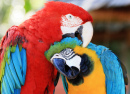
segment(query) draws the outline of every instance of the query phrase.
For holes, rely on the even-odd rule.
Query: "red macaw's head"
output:
[[[44,8],[36,13],[37,14],[33,15],[29,23],[30,24],[32,24],[32,30],[31,30],[32,32],[34,27],[37,31],[37,35],[39,34],[40,37],[44,40],[50,41],[50,43],[52,43],[56,41],[60,41],[62,38],[67,37],[78,37],[76,36],[80,35],[83,42],[83,47],[86,47],[91,40],[93,33],[93,29],[91,24],[92,20],[92,18],[89,13],[80,7],[70,3],[58,2],[51,1],[46,3]]]

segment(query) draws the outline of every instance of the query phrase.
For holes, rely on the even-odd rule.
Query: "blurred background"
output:
[[[117,55],[124,64],[126,67],[128,72],[128,76],[130,76],[130,31],[130,0],[0,0],[0,40],[7,30],[7,29],[13,25],[18,25],[35,13],[38,10],[44,7],[44,3],[48,1],[61,1],[69,3],[73,3],[83,8],[89,12],[92,16],[94,21],[93,20],[94,34],[92,41],[92,42],[96,44],[103,45],[109,48]],[[62,84],[61,79],[60,80],[56,88],[56,93],[54,94],[65,94]],[[127,94],[130,94],[130,87],[127,87]]]

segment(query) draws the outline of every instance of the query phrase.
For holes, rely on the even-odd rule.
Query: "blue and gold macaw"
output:
[[[128,78],[127,80],[126,70],[124,66],[119,60],[117,56],[107,48],[103,46],[98,46],[92,43],[89,43],[89,44],[86,48],[81,46],[82,45],[82,41],[78,40],[75,36],[75,38],[73,38],[67,37],[69,38],[64,38],[61,42],[57,42],[53,45],[51,46],[49,50],[45,52],[45,55],[48,60],[52,63],[61,74],[64,88],[66,92],[66,94],[125,94],[125,84],[128,84]]]

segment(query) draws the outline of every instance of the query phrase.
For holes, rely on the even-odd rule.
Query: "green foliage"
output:
[[[26,13],[30,11],[32,8],[31,3],[30,5],[30,0],[25,0],[25,5],[24,6]]]
[[[2,38],[2,37],[1,35],[0,38],[0,42]]]
[[[1,4],[0,9],[0,24],[6,22],[8,22],[9,18],[9,16],[11,8],[11,0],[8,0],[8,4],[6,4],[5,5],[4,0],[2,0],[0,3],[1,3],[0,6]],[[5,2],[7,2],[6,0]]]

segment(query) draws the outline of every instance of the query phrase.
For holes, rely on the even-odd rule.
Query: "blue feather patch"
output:
[[[13,52],[12,53],[10,49],[12,48],[9,47],[7,56],[6,61],[7,61],[5,66],[4,73],[4,74],[2,78],[1,89],[1,94],[20,94],[21,90],[21,86],[24,85],[25,81],[26,71],[27,65],[26,52],[26,51],[23,47],[21,51],[20,52],[19,47],[17,44],[15,51]]]
[[[106,81],[106,88],[107,94],[125,94],[125,85],[124,80],[123,73],[120,62],[118,60],[117,56],[113,53],[107,48],[103,46],[100,45],[98,46],[92,43],[90,43],[87,48],[94,50],[98,56],[102,64],[106,80],[105,83]]]

